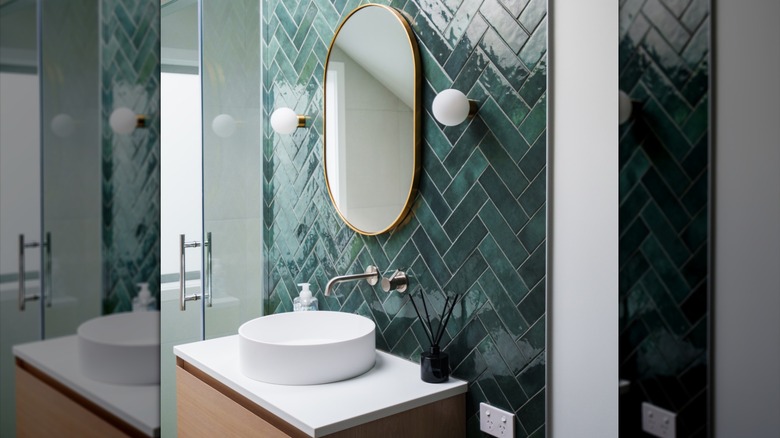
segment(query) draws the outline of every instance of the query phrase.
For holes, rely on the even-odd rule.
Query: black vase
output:
[[[440,383],[448,381],[450,372],[448,353],[441,352],[438,346],[431,346],[429,351],[421,354],[420,363],[421,361],[421,379],[426,382],[431,383]]]

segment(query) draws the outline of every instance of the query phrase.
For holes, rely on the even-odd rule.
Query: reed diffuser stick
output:
[[[452,313],[458,300],[459,296],[460,295],[456,294],[454,300],[453,300],[443,324],[441,325],[441,329],[434,343],[436,346],[440,342],[447,324]],[[445,305],[444,311],[447,310]]]
[[[422,299],[423,305],[425,312],[427,321],[427,325],[429,329],[429,331],[432,331],[432,325],[427,307],[424,293],[423,293],[421,289],[421,294],[420,294]]]
[[[422,318],[411,294],[410,293],[409,298],[412,303],[414,309],[421,323],[421,324],[424,328],[425,333],[432,345],[434,344],[433,338],[433,334],[431,333],[429,328],[428,326]]]
[[[434,337],[435,342],[433,343],[438,346],[438,341],[440,338],[440,334],[439,334],[442,330],[444,326],[444,323],[445,315],[450,297],[448,295],[445,300],[444,306],[441,313],[440,318],[439,326],[436,331],[437,334]]]

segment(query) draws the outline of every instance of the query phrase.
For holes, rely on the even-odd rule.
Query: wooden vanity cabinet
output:
[[[177,414],[179,437],[213,437],[218,436],[279,438],[283,437],[302,438],[310,436],[213,378],[181,358],[177,358]],[[460,394],[446,399],[418,407],[325,436],[331,438],[398,438],[432,437],[451,438],[465,437],[465,394]]]
[[[26,362],[17,358],[15,370],[16,430],[16,437],[76,437],[83,438],[146,437],[147,435],[77,393]]]

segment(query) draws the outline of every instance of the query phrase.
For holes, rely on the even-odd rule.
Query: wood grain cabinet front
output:
[[[177,357],[177,417],[179,436],[184,437],[201,437],[230,436],[234,437],[305,438],[309,435],[223,384],[182,359]],[[329,438],[395,438],[399,437],[410,438],[460,438],[465,437],[465,393],[448,398],[326,435]]]
[[[90,401],[33,366],[17,358],[15,369],[16,427],[16,436],[20,438],[27,437],[71,437],[86,438],[147,437],[147,435]]]

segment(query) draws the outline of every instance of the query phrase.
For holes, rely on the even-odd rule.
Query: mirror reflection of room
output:
[[[710,14],[708,1],[671,3],[658,1],[630,2],[620,4],[620,140],[620,286],[620,435],[630,438],[648,430],[648,417],[673,418],[669,426],[680,436],[711,436],[712,420],[709,410],[711,389],[710,350],[712,344],[710,322],[711,205],[710,160]]]
[[[140,436],[159,436],[159,241],[157,195],[159,77],[155,69],[156,47],[142,45],[143,38],[128,42],[116,31],[122,21],[124,30],[142,37],[159,13],[155,6],[128,23],[125,7],[144,9],[140,3],[119,6],[115,2],[92,0],[14,0],[0,2],[0,74],[2,85],[2,160],[0,288],[1,292],[0,365],[0,436],[108,435],[120,430]]]

